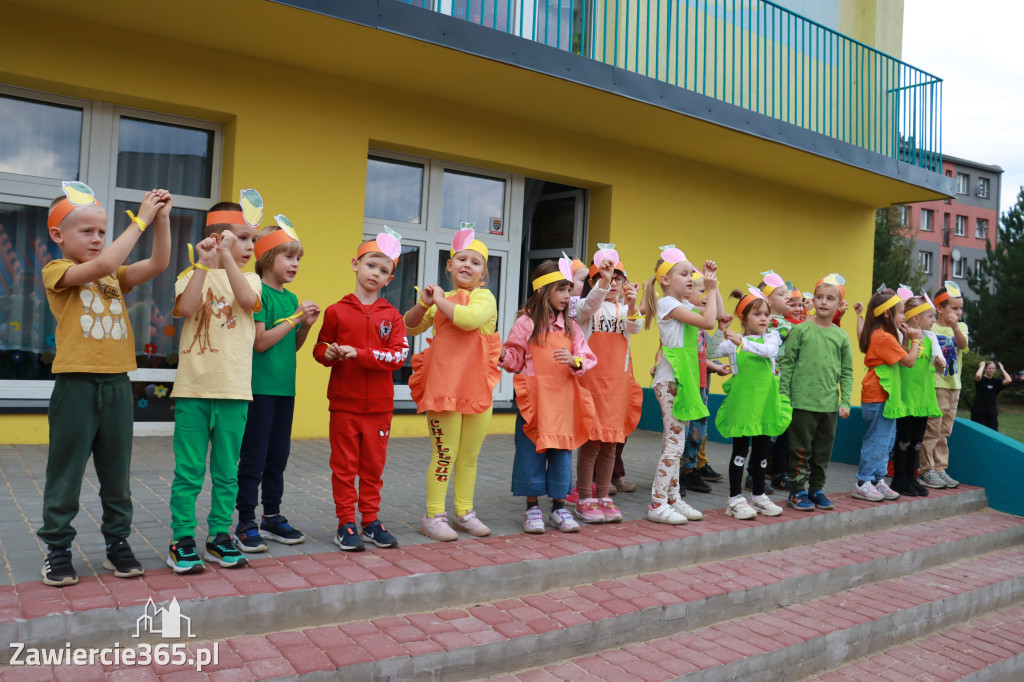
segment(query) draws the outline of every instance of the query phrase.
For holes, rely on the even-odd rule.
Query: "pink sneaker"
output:
[[[594,497],[582,499],[576,507],[576,514],[584,523],[605,523],[605,515],[600,502]]]
[[[572,506],[576,506],[579,500],[578,489],[577,487],[573,487],[572,491],[567,495],[564,501],[565,503]]]
[[[485,537],[491,534],[490,529],[478,519],[475,511],[471,510],[464,515],[456,517],[454,523],[452,524],[455,529],[476,537]]]
[[[446,542],[457,540],[458,536],[457,534],[448,523],[446,511],[433,516],[425,515],[422,520],[421,525],[418,532],[434,540]]]
[[[622,521],[622,514],[610,497],[605,497],[600,500],[600,504],[604,517],[605,522],[609,523]]]

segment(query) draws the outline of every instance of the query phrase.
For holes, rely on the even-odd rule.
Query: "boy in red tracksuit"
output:
[[[401,250],[398,234],[388,231],[361,245],[351,264],[357,280],[355,291],[327,308],[313,355],[318,362],[332,368],[327,393],[330,403],[330,427],[332,486],[339,526],[334,541],[344,551],[361,551],[365,549],[362,537],[379,547],[398,547],[398,540],[379,522],[380,492],[393,411],[392,372],[404,366],[409,351],[404,320],[395,307],[377,295],[391,281]],[[361,533],[355,525],[355,507],[357,502],[361,516]]]

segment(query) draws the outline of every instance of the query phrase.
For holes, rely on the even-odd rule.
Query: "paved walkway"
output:
[[[41,519],[41,503],[47,454],[46,445],[0,445],[0,498],[12,499],[14,508],[0,517],[0,557],[3,563],[0,584],[14,584],[38,579],[45,548],[35,535]],[[273,556],[337,551],[331,540],[337,526],[330,487],[329,444],[324,440],[294,440],[286,481],[283,513],[308,536],[306,542],[291,547],[270,543]],[[162,568],[170,538],[169,499],[174,464],[170,437],[149,437],[135,439],[132,488],[135,507],[131,544],[146,569]],[[420,544],[430,541],[416,532],[425,506],[425,471],[429,448],[428,438],[391,439],[388,464],[385,470],[381,518],[403,544]],[[509,494],[514,445],[510,435],[489,435],[481,457],[476,493],[476,510],[497,536],[521,532],[523,500]],[[660,453],[660,433],[639,430],[631,436],[624,455],[628,478],[639,486],[635,493],[620,493],[615,498],[626,520],[644,517],[655,463]],[[79,534],[73,547],[75,566],[80,575],[103,573],[104,546],[99,530],[101,512],[95,475],[90,468],[83,484],[82,508],[75,522]],[[689,493],[686,501],[702,510],[725,507],[727,496],[727,482],[713,483],[711,494]],[[855,483],[855,466],[831,464],[826,492],[849,491]],[[709,442],[708,455],[713,467],[724,474],[727,470],[729,447]],[[197,517],[203,522],[209,506],[209,481],[198,501]],[[783,504],[783,492],[773,495],[778,503]],[[206,530],[201,526],[196,535],[204,539]]]

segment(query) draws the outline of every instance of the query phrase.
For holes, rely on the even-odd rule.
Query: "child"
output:
[[[807,314],[804,305],[803,293],[795,287],[791,281],[786,281],[785,283],[790,293],[790,297],[788,302],[789,308],[784,318],[795,326],[807,320]]]
[[[361,536],[381,549],[397,547],[399,542],[378,520],[383,471],[393,412],[393,372],[403,366],[409,353],[404,320],[394,306],[379,296],[380,290],[391,282],[401,251],[400,237],[386,227],[385,232],[359,246],[351,265],[356,277],[356,290],[327,308],[313,355],[318,362],[332,369],[327,391],[330,404],[330,427],[332,487],[339,527],[333,541],[342,551],[363,551],[365,547]],[[361,516],[361,528],[355,526],[355,507],[357,502]],[[356,476],[360,479],[357,495]]]
[[[771,517],[780,515],[784,511],[767,496],[765,489],[765,476],[772,436],[779,436],[788,428],[792,415],[789,399],[779,391],[779,379],[775,365],[782,341],[777,331],[769,328],[769,304],[767,296],[757,288],[749,287],[749,294],[742,296],[740,290],[733,290],[731,297],[739,299],[736,312],[744,332],[743,337],[728,329],[729,319],[719,321],[719,331],[712,339],[711,346],[715,357],[729,356],[733,376],[722,386],[727,395],[716,415],[716,427],[725,438],[732,438],[733,450],[729,468],[730,497],[726,510],[727,514],[741,520],[754,519],[758,512]],[[742,474],[748,451],[748,442],[751,442],[749,471],[752,477],[753,496],[750,505],[742,494]]]
[[[255,337],[252,372],[253,401],[249,406],[238,466],[237,525],[234,535],[235,544],[244,552],[261,552],[267,549],[265,538],[285,544],[298,544],[304,541],[303,533],[289,524],[280,511],[284,485],[283,476],[289,457],[295,394],[296,353],[303,344],[311,326],[318,318],[320,309],[313,301],[305,301],[300,305],[295,295],[284,288],[296,275],[303,249],[286,217],[280,215],[275,217],[279,224],[263,228],[259,233],[254,249],[256,275],[261,277],[261,309],[254,314]],[[255,512],[261,489],[263,511],[261,523],[257,526]]]
[[[709,295],[703,313],[697,313],[687,297],[693,286],[693,266],[687,261],[684,253],[673,246],[666,246],[655,266],[655,275],[647,283],[643,302],[646,313],[644,324],[647,329],[656,317],[662,349],[654,374],[654,391],[662,411],[663,421],[662,455],[655,472],[647,518],[652,522],[679,525],[702,519],[704,515],[681,500],[679,474],[680,460],[684,450],[687,421],[708,416],[707,406],[701,401],[698,353],[698,329],[713,329],[717,311],[717,296]],[[716,268],[709,268],[702,280],[707,291],[714,292],[717,286]],[[660,285],[665,295],[658,300],[655,289],[655,283]]]
[[[229,202],[214,204],[206,218],[205,239],[195,246],[199,260],[176,281],[173,316],[185,318],[177,376],[171,396],[175,399],[175,424],[174,437],[175,469],[171,492],[171,521],[172,539],[166,564],[176,573],[200,573],[205,567],[197,552],[194,536],[196,522],[195,507],[206,473],[208,451],[212,488],[204,559],[228,568],[244,566],[248,561],[229,538],[232,510],[238,495],[238,463],[252,389],[252,353],[255,336],[254,314],[261,309],[262,282],[256,273],[242,273],[241,268],[250,260],[262,213],[249,198],[257,192],[243,189],[241,199],[247,203],[245,215],[240,204]]]
[[[794,327],[786,343],[787,351],[780,363],[781,378],[780,391],[789,398],[793,411],[789,432],[789,461],[790,493],[786,504],[799,511],[830,510],[835,507],[823,491],[837,425],[837,416],[845,420],[849,416],[853,385],[852,352],[848,334],[833,323],[833,317],[841,302],[840,287],[845,281],[839,274],[832,273],[818,282],[814,289],[814,313],[807,322]]]
[[[641,323],[636,304],[636,286],[627,282],[624,268],[612,244],[599,244],[585,294],[577,308],[577,318],[588,344],[598,359],[598,364],[579,379],[581,385],[591,392],[595,407],[595,417],[589,440],[580,447],[577,463],[577,481],[580,499],[576,507],[577,516],[586,523],[619,522],[623,517],[609,495],[614,470],[616,443],[622,443],[638,424],[642,407],[642,391],[633,377],[628,336],[640,332]]]
[[[758,287],[767,298],[769,306],[769,324],[768,328],[777,332],[782,343],[778,352],[777,361],[781,361],[785,354],[785,343],[795,325],[790,317],[790,294],[788,286],[781,276],[771,270],[762,273],[763,279]],[[788,490],[788,477],[787,472],[789,449],[788,433],[784,432],[769,440],[768,466],[764,474],[772,479],[772,485],[765,485],[765,493],[771,495],[774,491],[773,485],[782,490]],[[753,490],[752,476],[750,468],[759,461],[752,457],[749,462],[746,489]]]
[[[945,472],[949,458],[948,439],[955,422],[961,387],[962,359],[963,353],[968,347],[968,326],[959,320],[963,313],[963,301],[959,287],[955,282],[946,281],[934,298],[937,314],[937,322],[933,327],[946,361],[946,369],[935,378],[937,398],[942,416],[929,419],[921,451],[920,470],[918,480],[924,486],[937,489],[958,487],[959,483]]]
[[[497,310],[494,296],[482,284],[487,274],[488,248],[474,236],[473,223],[464,223],[453,239],[447,269],[455,288],[447,293],[437,284],[425,286],[418,302],[404,316],[409,336],[415,336],[433,327],[434,335],[430,346],[413,357],[413,374],[408,384],[418,412],[426,412],[430,434],[434,449],[427,475],[427,511],[418,532],[438,541],[457,540],[456,529],[477,537],[489,536],[491,530],[478,519],[473,505],[478,457],[491,419],[494,388],[500,379],[498,364],[502,343],[496,331]],[[456,518],[451,526],[448,522],[445,502],[450,478],[454,480],[454,502]]]
[[[43,523],[37,534],[49,549],[41,573],[45,585],[66,586],[78,583],[70,548],[77,532],[71,524],[77,513],[85,468],[91,452],[100,484],[103,513],[101,529],[107,546],[103,565],[121,579],[144,574],[128,543],[133,513],[129,479],[133,431],[133,395],[127,372],[137,369],[134,340],[123,298],[132,288],[160,274],[168,266],[170,246],[169,215],[173,202],[166,190],[147,191],[132,222],[109,246],[104,247],[107,219],[92,190],[82,182],[63,182],[64,196],[51,203],[47,225],[50,238],[60,247],[63,258],[46,263],[42,271],[48,304],[57,322],[57,354],[52,366],[55,383],[49,406],[49,445],[43,501]],[[147,227],[156,221],[151,257],[127,266],[122,265]]]
[[[546,532],[538,497],[545,493],[553,501],[547,524],[564,532],[579,532],[579,524],[564,507],[564,500],[569,491],[572,477],[572,450],[586,441],[592,426],[594,406],[590,393],[579,385],[577,378],[596,364],[597,360],[587,344],[582,331],[565,313],[572,285],[569,260],[563,258],[559,263],[549,260],[539,264],[532,274],[533,293],[519,313],[503,347],[499,365],[508,372],[517,372],[514,382],[518,411],[515,436],[516,449],[512,475],[512,495],[526,497],[527,510],[524,515],[523,532],[538,534]]]
[[[901,288],[897,294],[884,286],[872,296],[867,306],[868,315],[859,339],[859,347],[865,355],[864,363],[868,370],[862,382],[862,415],[866,425],[857,478],[858,482],[852,497],[875,502],[898,499],[900,495],[885,484],[889,455],[895,442],[896,432],[896,419],[906,414],[900,386],[900,373],[896,367],[897,363],[908,367],[914,364],[920,347],[921,331],[909,328],[903,321],[904,300],[910,296],[910,292]],[[900,343],[897,331],[902,328],[912,341],[908,352]]]
[[[941,416],[936,397],[932,364],[940,371],[946,367],[941,353],[935,355],[933,351],[937,346],[937,339],[931,330],[935,319],[935,310],[926,295],[921,297],[911,297],[906,302],[905,320],[908,327],[922,331],[920,349],[913,365],[909,367],[901,365],[899,369],[902,400],[908,413],[896,420],[896,444],[893,453],[893,472],[891,488],[898,493],[909,496],[928,496],[928,489],[916,481],[915,476],[919,463],[919,453],[929,417]]]

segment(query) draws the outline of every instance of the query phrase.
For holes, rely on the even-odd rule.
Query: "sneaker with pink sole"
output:
[[[604,521],[607,523],[619,522],[623,519],[621,512],[610,497],[605,497],[600,500],[601,509],[604,515]]]
[[[447,542],[457,540],[458,536],[455,530],[448,524],[446,511],[433,516],[425,515],[423,518],[418,532],[430,538],[438,541]]]
[[[585,498],[576,505],[576,514],[579,519],[585,523],[595,524],[605,522],[605,516],[600,503],[596,498]]]
[[[456,516],[454,523],[452,525],[455,530],[461,531],[475,537],[485,537],[491,534],[490,529],[478,519],[475,511],[471,510],[464,515],[460,516]]]

